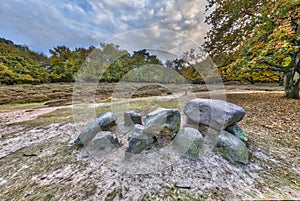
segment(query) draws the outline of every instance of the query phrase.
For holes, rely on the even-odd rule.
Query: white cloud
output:
[[[165,32],[159,29],[165,29],[178,32],[183,34],[188,38],[195,41],[199,44],[201,43],[205,34],[208,30],[208,26],[204,24],[204,12],[206,0],[196,0],[190,1],[180,0],[154,1],[142,0],[138,1],[134,0],[41,0],[27,0],[26,2],[22,0],[0,0],[0,36],[15,41],[16,43],[27,44],[33,49],[47,52],[47,50],[57,45],[65,44],[71,47],[81,46],[96,45],[111,38],[116,35],[130,30],[148,28],[156,28],[143,33],[139,32],[142,36],[137,36],[138,32],[135,33],[131,32],[132,36],[126,40],[138,47],[144,48],[154,42],[160,42],[159,47],[170,47],[168,43],[172,43],[172,34],[168,33],[168,38],[164,36]],[[127,33],[123,36],[129,37]],[[174,43],[177,40],[173,39]]]

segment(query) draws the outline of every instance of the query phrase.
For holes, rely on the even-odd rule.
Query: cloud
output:
[[[204,12],[206,0],[195,0],[191,1],[179,0],[154,1],[142,0],[139,1],[133,0],[45,0],[41,1],[37,0],[12,0],[8,1],[4,0],[0,0],[0,37],[4,37],[20,44],[27,44],[30,48],[47,53],[49,48],[64,44],[73,48],[80,46],[98,45],[100,42],[111,41],[111,38],[116,39],[116,43],[122,39],[113,36],[126,37],[121,43],[128,43],[127,46],[146,48],[150,45],[160,47],[175,47],[181,44],[175,35],[181,34],[201,45],[205,34],[208,30],[208,26],[204,22]],[[131,31],[144,29],[147,31]],[[165,30],[170,30],[167,35]],[[152,43],[160,43],[156,46]]]

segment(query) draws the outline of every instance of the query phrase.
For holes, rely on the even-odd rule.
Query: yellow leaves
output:
[[[271,129],[278,127],[278,124],[275,122],[271,122],[271,124],[262,124],[263,127]]]
[[[250,61],[250,64],[254,64],[253,65],[257,64],[258,60],[259,61],[257,57],[256,57]]]
[[[283,59],[282,65],[284,66],[288,66],[292,60],[290,56],[286,57]]]

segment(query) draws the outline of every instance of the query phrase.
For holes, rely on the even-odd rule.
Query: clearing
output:
[[[248,144],[251,154],[251,163],[247,165],[231,164],[218,155],[204,157],[202,161],[192,161],[182,158],[167,148],[157,152],[137,156],[130,160],[124,160],[123,148],[115,152],[96,159],[90,156],[83,150],[80,150],[72,144],[80,132],[95,116],[107,111],[114,111],[118,117],[118,122],[122,122],[122,113],[129,108],[136,110],[144,115],[158,107],[177,108],[182,111],[184,103],[191,98],[200,97],[218,97],[224,95],[220,93],[220,87],[215,87],[215,91],[208,93],[206,85],[169,85],[141,87],[138,83],[131,83],[127,90],[114,93],[118,85],[109,83],[103,83],[99,85],[95,93],[95,102],[91,104],[90,110],[96,113],[88,117],[78,121],[78,111],[72,109],[72,99],[73,85],[64,83],[59,84],[10,86],[1,86],[0,111],[0,200],[138,200],[152,200],[156,199],[173,200],[196,200],[287,199],[300,200],[300,170],[299,166],[300,154],[300,125],[299,121],[300,101],[296,100],[284,99],[282,88],[272,85],[249,86],[243,85],[226,85],[226,100],[246,108],[246,115],[239,125],[246,131],[250,140]],[[126,131],[119,128],[120,138],[125,142],[122,136]],[[123,98],[128,96],[128,91],[134,92],[130,99]]]

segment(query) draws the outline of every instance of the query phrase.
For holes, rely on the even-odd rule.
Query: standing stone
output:
[[[216,147],[216,149],[222,156],[228,160],[233,163],[236,162],[241,162],[239,163],[247,164],[249,159],[249,155],[248,150],[246,146],[239,138],[228,132],[223,130],[220,134]]]
[[[75,143],[76,145],[81,146],[86,144],[90,142],[97,133],[101,131],[106,131],[113,127],[116,123],[117,117],[111,112],[106,112],[98,117],[95,121],[82,131],[79,136],[76,140]]]
[[[179,131],[181,121],[181,117],[180,112],[176,109],[168,109],[160,108],[148,114],[144,119],[144,127],[145,125],[144,132],[147,133],[152,134],[155,136],[171,136]]]
[[[246,142],[248,141],[248,137],[242,128],[241,129],[238,125],[234,124],[235,125],[228,126],[225,130],[234,135],[238,137],[242,140]]]
[[[197,129],[185,127],[180,130],[179,131],[173,141],[173,144],[178,153],[180,153],[183,157],[188,158],[194,160],[199,160],[202,156],[203,155],[202,146],[203,142],[203,138],[200,132]]]
[[[221,130],[241,120],[245,114],[245,110],[241,107],[231,103],[222,100],[210,99],[204,99],[196,98],[188,101],[184,109],[184,113],[188,116],[186,117],[197,125],[201,124],[212,127],[217,130]]]
[[[126,148],[126,152],[137,154],[142,152],[143,150],[150,149],[152,145],[152,144],[156,142],[156,138],[153,135],[144,133],[144,126],[140,125],[141,124],[136,124],[133,129],[130,136],[130,139]]]
[[[115,138],[114,135],[109,131],[102,131],[98,133],[97,133],[90,143],[87,145],[87,149],[90,151],[100,151],[108,148],[112,149],[111,148],[121,147],[121,144],[116,136]]]
[[[124,125],[127,126],[132,126],[136,124],[142,124],[142,118],[141,114],[138,113],[132,110],[125,112],[124,115]]]

